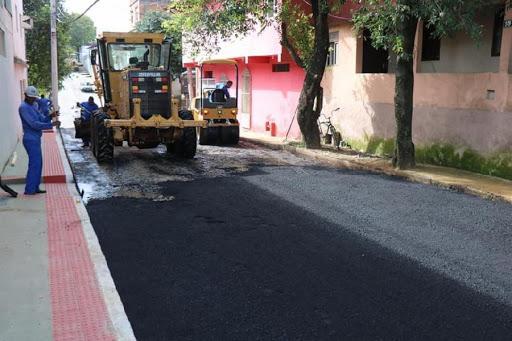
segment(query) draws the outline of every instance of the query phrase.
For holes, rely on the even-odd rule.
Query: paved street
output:
[[[88,150],[82,150],[67,130],[66,141],[81,187],[86,190],[87,208],[137,338],[141,340],[191,339],[195,340],[298,339],[508,339],[512,333],[512,272],[511,241],[512,211],[508,205],[423,185],[404,182],[381,176],[324,168],[284,152],[265,150],[244,142],[239,148],[201,147],[195,160],[184,161],[167,157],[162,148],[152,150],[118,149],[114,165],[97,166]]]
[[[89,149],[81,149],[81,141],[74,139],[71,127],[73,112],[67,108],[63,113],[65,143],[93,224],[136,337],[140,340],[244,340],[436,339],[507,340],[512,334],[512,211],[509,204],[494,202],[434,187],[406,182],[388,177],[328,168],[286,152],[268,150],[244,141],[237,147],[199,147],[195,160],[184,160],[167,156],[163,146],[155,149],[116,148],[114,164],[97,165]],[[75,90],[83,77],[67,80],[66,107],[71,107],[77,96],[88,97]]]
[[[198,0],[62,1],[0,0],[0,97],[2,121],[0,125],[0,341],[274,341],[393,341],[440,340],[512,341],[512,90],[512,1],[271,1],[225,1],[218,5]]]

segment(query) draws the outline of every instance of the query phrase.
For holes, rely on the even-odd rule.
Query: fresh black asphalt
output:
[[[158,191],[170,201],[156,201],[145,198],[123,197],[92,199],[87,208],[137,340],[512,340],[512,260],[510,246],[512,242],[512,206],[432,187],[404,182],[381,176],[316,167],[289,165],[272,166],[251,164],[247,172],[214,177],[192,176],[185,181],[158,182]]]

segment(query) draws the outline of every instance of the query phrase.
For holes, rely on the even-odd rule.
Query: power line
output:
[[[100,0],[95,0],[88,8],[77,17],[70,21],[68,24],[70,24],[76,21],[85,15],[93,6],[97,4]]]

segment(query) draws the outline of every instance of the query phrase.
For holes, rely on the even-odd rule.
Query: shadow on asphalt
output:
[[[176,197],[174,201],[160,203],[145,199],[117,198],[91,201],[87,207],[130,321],[138,340],[334,340],[423,339],[438,340],[469,339],[473,340],[508,339],[512,333],[512,308],[476,292],[345,229],[343,221],[333,224],[245,181],[243,176],[160,183],[163,195]]]

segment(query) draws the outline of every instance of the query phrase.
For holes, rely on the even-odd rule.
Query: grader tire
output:
[[[239,126],[229,126],[227,127],[222,127],[221,130],[221,138],[222,144],[229,145],[237,145],[239,142]]]
[[[187,159],[191,159],[195,156],[197,149],[197,136],[195,127],[191,127],[187,128],[183,128],[182,138],[173,145],[175,151],[179,156]],[[179,112],[180,118],[184,120],[195,120],[191,111],[183,110]],[[169,152],[169,145],[168,147],[167,147]]]
[[[112,130],[113,129],[105,127],[104,123],[105,115],[103,114],[99,114],[95,121],[95,153],[96,158],[99,163],[109,162],[113,161],[114,151],[114,144]]]

